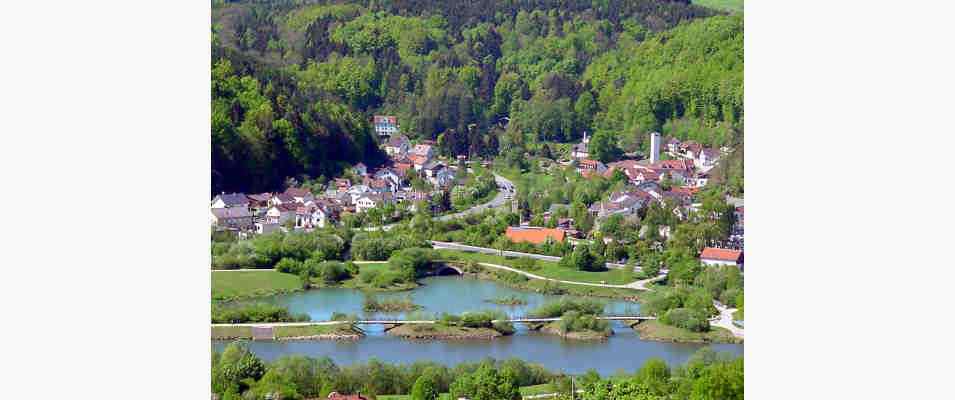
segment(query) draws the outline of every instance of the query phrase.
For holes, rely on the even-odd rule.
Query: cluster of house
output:
[[[297,229],[308,229],[321,228],[337,220],[346,205],[334,198],[316,197],[309,190],[302,188],[289,188],[281,193],[263,193],[247,195],[243,193],[220,194],[214,197],[211,204],[210,223],[214,229],[242,232],[270,233],[288,224]]]
[[[586,177],[596,174],[609,177],[619,170],[625,174],[631,183],[636,184],[647,182],[661,182],[667,180],[677,185],[693,187],[701,187],[706,185],[709,177],[708,171],[719,161],[720,151],[712,148],[705,148],[698,143],[692,141],[682,142],[674,138],[669,138],[666,143],[667,153],[675,159],[661,160],[659,156],[661,148],[661,137],[659,133],[653,132],[651,136],[650,158],[643,160],[624,160],[606,164],[598,160],[590,159],[589,142],[586,133],[581,142],[573,145],[571,156],[577,163],[577,171]]]
[[[388,137],[383,147],[390,161],[372,171],[361,161],[351,168],[357,181],[337,177],[329,182],[325,191],[316,195],[304,188],[289,188],[283,193],[264,193],[247,195],[243,193],[221,194],[214,197],[211,206],[211,225],[217,230],[231,230],[243,233],[267,233],[290,226],[296,229],[308,230],[325,227],[328,223],[335,223],[343,212],[362,213],[374,208],[408,201],[412,212],[419,201],[430,201],[432,193],[416,191],[408,184],[412,175],[416,175],[429,182],[436,190],[449,187],[455,182],[455,170],[436,159],[434,144],[426,141],[413,146],[405,135],[399,133],[396,117],[390,116],[374,116],[376,134]]]
[[[586,177],[595,174],[609,177],[619,170],[628,178],[628,186],[612,193],[606,199],[590,205],[589,212],[599,221],[613,215],[636,216],[638,212],[654,203],[667,203],[675,206],[673,212],[677,218],[683,219],[700,206],[695,201],[695,196],[708,181],[708,172],[720,158],[721,150],[705,147],[693,141],[682,142],[674,138],[668,138],[665,143],[666,151],[673,159],[661,160],[659,154],[663,143],[659,133],[651,133],[650,159],[642,160],[624,160],[606,164],[589,158],[589,142],[586,133],[581,142],[572,146],[571,155],[577,163],[577,171]],[[508,228],[506,236],[514,242],[525,242],[540,244],[550,241],[562,241],[566,237],[580,237],[579,233],[573,229],[573,219],[561,217],[556,228],[546,228],[525,226]],[[707,265],[724,264],[742,265],[743,207],[739,206],[735,210],[736,222],[726,248],[706,248],[699,258]],[[543,215],[546,219],[559,208],[567,205],[555,204]],[[670,236],[670,227],[661,226],[659,234],[664,237]]]
[[[402,134],[394,134],[384,143],[383,147],[394,168],[404,171],[412,170],[419,174],[436,188],[445,188],[453,184],[455,175],[453,169],[435,158],[434,143],[430,141],[424,141],[413,146],[409,139]]]
[[[362,162],[353,166],[353,171],[360,181],[354,184],[349,179],[337,178],[329,182],[325,191],[316,195],[307,189],[291,187],[280,193],[247,194],[241,193],[221,194],[214,197],[211,206],[211,225],[218,230],[232,230],[240,232],[269,233],[289,226],[295,229],[309,230],[324,227],[339,220],[343,212],[362,213],[377,207],[408,201],[413,209],[417,201],[430,201],[430,193],[416,191],[407,185],[407,170],[393,167],[383,167],[371,172]]]

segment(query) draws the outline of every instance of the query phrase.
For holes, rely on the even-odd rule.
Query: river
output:
[[[390,363],[408,363],[420,360],[431,360],[447,365],[476,361],[486,357],[503,359],[515,357],[541,364],[548,369],[570,373],[581,373],[592,367],[602,374],[636,370],[647,358],[658,357],[672,364],[683,363],[693,352],[706,345],[669,343],[641,340],[633,330],[619,322],[613,322],[614,335],[608,341],[598,342],[573,341],[529,331],[521,324],[514,324],[519,331],[513,336],[487,341],[413,341],[387,336],[380,326],[366,326],[366,337],[358,341],[255,341],[249,343],[250,349],[266,361],[283,355],[298,354],[316,357],[328,356],[342,366],[374,358]],[[430,314],[496,309],[513,316],[522,315],[541,304],[561,297],[511,289],[496,282],[456,276],[424,278],[422,287],[409,292],[377,294],[379,298],[410,296],[415,303],[424,306],[423,312]],[[294,313],[306,313],[314,320],[327,320],[334,311],[370,317],[401,317],[407,313],[368,314],[361,311],[364,294],[358,290],[334,288],[308,291],[268,298],[263,301],[286,306]],[[602,299],[607,313],[635,314],[639,312],[639,303],[618,300]],[[514,295],[527,301],[527,305],[515,306],[496,305],[485,300]],[[730,344],[711,345],[714,350],[742,354],[744,345]],[[227,342],[213,341],[213,348],[220,352]]]

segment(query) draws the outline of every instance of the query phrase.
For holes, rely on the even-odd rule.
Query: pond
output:
[[[523,324],[514,324],[518,331],[515,335],[488,341],[474,340],[450,341],[413,341],[386,336],[381,326],[365,326],[367,337],[357,341],[255,341],[249,343],[250,349],[266,361],[285,355],[298,354],[315,357],[328,356],[341,366],[376,358],[389,363],[408,363],[420,360],[430,360],[451,366],[464,362],[473,362],[488,357],[503,359],[515,357],[541,364],[548,369],[570,373],[582,373],[591,368],[602,374],[609,374],[622,370],[634,372],[647,358],[658,357],[672,364],[682,363],[698,349],[707,345],[670,343],[641,340],[633,330],[619,322],[613,322],[614,335],[608,341],[594,342],[572,341],[527,330]],[[424,307],[421,311],[432,314],[445,312],[456,313],[489,309],[501,310],[511,316],[519,316],[544,303],[562,297],[512,289],[496,282],[456,276],[423,278],[423,286],[408,292],[376,294],[380,299],[409,296],[415,303]],[[365,313],[361,310],[365,293],[351,289],[331,288],[315,290],[268,298],[263,301],[286,306],[294,313],[306,313],[314,320],[327,320],[334,311],[369,317],[402,317],[408,313]],[[637,314],[640,308],[638,303],[621,300],[598,299],[605,302],[605,312],[619,314]],[[512,306],[493,304],[485,300],[511,296],[525,299],[526,305]],[[710,344],[715,350],[742,354],[744,345],[732,344]],[[213,348],[220,351],[229,342],[213,341]]]

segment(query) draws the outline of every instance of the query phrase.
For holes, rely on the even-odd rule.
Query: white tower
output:
[[[661,142],[661,136],[659,132],[652,132],[651,135],[650,158],[651,164],[655,164],[659,161],[659,157]]]

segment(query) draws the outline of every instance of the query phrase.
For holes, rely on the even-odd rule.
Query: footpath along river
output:
[[[634,371],[648,358],[659,357],[672,364],[682,363],[704,344],[682,344],[641,340],[633,330],[619,322],[613,322],[614,335],[608,341],[596,342],[573,341],[529,331],[523,324],[515,324],[516,335],[488,341],[472,340],[450,341],[413,341],[395,338],[385,334],[380,326],[366,326],[366,337],[358,341],[255,341],[249,343],[250,349],[266,361],[285,355],[298,354],[316,357],[327,356],[342,366],[374,358],[387,362],[408,363],[420,360],[431,360],[448,365],[475,361],[488,357],[503,359],[515,357],[541,364],[548,369],[570,373],[581,373],[592,367],[602,374],[609,374],[619,370]],[[456,276],[423,278],[423,286],[412,291],[377,294],[379,299],[410,296],[414,303],[425,307],[420,311],[431,314],[496,309],[513,316],[519,316],[544,303],[561,297],[512,289],[495,282]],[[408,313],[365,313],[361,310],[364,294],[358,290],[333,288],[307,291],[260,300],[286,306],[294,313],[306,313],[314,320],[327,320],[334,311],[370,317],[401,317]],[[605,312],[617,314],[637,314],[640,308],[638,303],[619,300],[598,299],[606,304]],[[526,305],[512,306],[493,304],[485,300],[511,296],[525,299]],[[742,354],[743,344],[712,344],[714,350]],[[228,341],[212,341],[213,349],[221,351]]]

